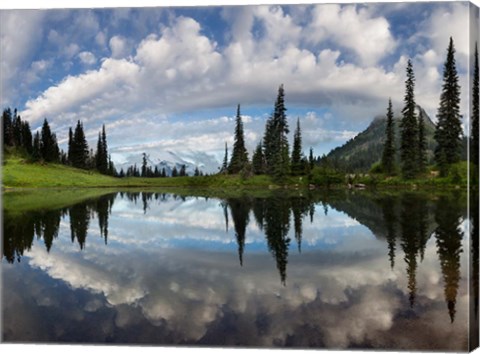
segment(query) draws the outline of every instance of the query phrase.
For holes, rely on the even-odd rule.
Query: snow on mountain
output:
[[[195,151],[168,151],[156,152],[155,154],[147,153],[147,165],[152,167],[152,169],[158,168],[160,172],[164,167],[168,176],[170,175],[175,166],[179,171],[183,164],[185,165],[187,174],[192,176],[197,166],[201,172],[210,174],[218,172],[220,164],[214,156],[203,152]],[[136,165],[140,170],[143,160],[143,153],[132,153],[132,154],[121,156],[121,158],[112,156],[113,161],[117,170],[123,169],[125,171],[131,166]]]

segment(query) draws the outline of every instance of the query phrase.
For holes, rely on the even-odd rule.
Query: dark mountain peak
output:
[[[365,172],[369,171],[372,165],[381,159],[385,137],[386,121],[387,123],[386,114],[380,114],[375,116],[369,125],[361,132],[341,146],[334,149],[326,156],[338,167],[342,167],[353,172]],[[433,137],[435,129],[435,125],[426,112],[421,106],[417,105],[417,114],[422,112],[424,120],[427,142],[427,154],[429,158],[433,157],[433,151],[435,143]],[[397,112],[394,114],[395,126],[395,133],[397,141],[397,149],[399,145],[400,127],[399,122],[402,116]]]

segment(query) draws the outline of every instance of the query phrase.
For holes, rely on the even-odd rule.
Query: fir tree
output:
[[[49,162],[57,162],[59,157],[57,152],[59,151],[55,135],[52,133],[49,125],[47,119],[45,119],[41,130],[41,146],[40,144],[41,157],[44,161]]]
[[[178,171],[175,165],[172,170],[171,177],[177,177],[178,175]]]
[[[145,152],[144,151],[142,158],[141,176],[143,177],[147,177],[147,156]]]
[[[313,153],[313,149],[314,148],[310,147],[309,154],[309,164],[310,170],[313,170],[314,166],[314,162],[315,162]]]
[[[21,130],[22,136],[22,147],[24,148],[28,155],[31,155],[33,151],[32,138],[32,133],[28,122],[27,121],[23,121]]]
[[[391,175],[394,173],[395,165],[395,138],[394,117],[391,99],[389,99],[388,107],[387,112],[387,123],[385,133],[385,140],[382,158],[382,165],[383,169],[386,174]]]
[[[6,108],[3,112],[2,116],[3,128],[3,146],[12,146],[13,144],[13,136],[12,117],[12,113],[10,108]]]
[[[472,126],[471,143],[472,159],[473,163],[477,166],[479,165],[479,118],[480,113],[479,106],[479,70],[478,51],[477,42],[475,46],[474,63],[473,79],[472,96]]]
[[[96,167],[99,172],[103,174],[109,174],[109,167],[107,142],[106,138],[105,125],[102,125],[102,133],[99,132],[95,162]]]
[[[304,171],[302,159],[302,142],[300,122],[299,118],[297,118],[297,124],[296,129],[294,133],[294,137],[293,144],[291,162],[291,172],[295,175],[301,175]]]
[[[36,162],[36,161],[40,161],[42,157],[40,133],[37,131],[34,136],[33,141],[32,156],[32,160]]]
[[[418,120],[418,163],[417,161],[418,167],[418,172],[423,174],[426,170],[427,162],[427,145],[425,129],[425,124],[423,114],[420,109]]]
[[[414,90],[415,80],[413,68],[410,60],[409,59],[406,70],[407,78],[405,82],[406,86],[406,90],[404,100],[405,105],[402,111],[401,130],[401,150],[402,172],[404,178],[410,179],[416,176],[418,169],[417,170],[418,134],[418,128],[416,116],[416,106],[414,94]]]
[[[73,132],[71,127],[69,128],[68,141],[68,147],[67,156],[69,164],[71,164],[72,158],[72,152],[73,136]]]
[[[13,141],[14,146],[19,147],[23,146],[22,145],[22,122],[20,117],[17,112],[17,109],[15,109],[14,112],[13,120],[12,121]]]
[[[186,170],[186,166],[184,165],[182,165],[180,169],[179,176],[180,176],[182,177],[187,176]]]
[[[222,166],[220,172],[221,173],[227,173],[228,171],[228,147],[226,141],[225,144],[225,152]]]
[[[228,167],[228,172],[232,174],[236,174],[243,170],[248,162],[248,154],[245,145],[244,135],[243,124],[240,111],[240,105],[238,105],[237,108],[236,122],[235,131],[234,142],[231,159],[230,163]]]
[[[442,92],[440,98],[440,103],[437,114],[437,123],[434,137],[437,143],[435,151],[435,157],[437,164],[443,163],[443,157],[447,165],[453,164],[458,161],[460,157],[461,139],[462,129],[461,125],[460,104],[460,87],[458,81],[458,76],[455,61],[455,50],[452,37],[447,50],[447,56],[444,67]]]
[[[200,171],[198,167],[198,166],[195,167],[194,176],[198,177],[199,175],[200,177]]]
[[[71,159],[70,163],[75,167],[85,169],[87,166],[88,154],[89,156],[88,149],[88,145],[85,136],[82,123],[78,120],[73,136],[71,150]]]
[[[273,115],[267,120],[264,138],[264,154],[266,169],[266,173],[273,175],[277,180],[281,180],[289,173],[290,167],[290,162],[289,149],[287,135],[289,133],[289,129],[286,115],[284,86],[280,85],[275,103]]]
[[[254,174],[255,174],[259,175],[264,173],[264,159],[262,145],[260,141],[257,146],[253,154],[252,159],[252,165]]]

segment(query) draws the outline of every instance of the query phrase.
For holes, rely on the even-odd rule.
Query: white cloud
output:
[[[1,55],[0,66],[0,101],[4,104],[9,104],[12,99],[16,98],[23,75],[23,70],[27,70],[32,65],[31,62],[33,54],[39,43],[42,33],[42,23],[44,19],[45,13],[41,11],[28,10],[24,11],[14,11],[2,10],[0,13],[0,51]]]
[[[112,58],[119,59],[126,57],[130,54],[130,50],[129,45],[124,37],[120,36],[114,36],[110,39],[109,44]]]
[[[90,52],[86,51],[84,51],[80,53],[79,52],[78,56],[81,62],[86,65],[91,65],[95,64],[97,60],[94,54]]]
[[[287,105],[307,106],[312,109],[328,107],[339,125],[334,129],[316,126],[308,145],[316,139],[331,138],[339,142],[354,134],[350,124],[360,122],[366,124],[376,115],[384,112],[388,97],[392,97],[396,106],[401,106],[403,97],[406,55],[401,55],[393,67],[381,67],[377,63],[395,50],[399,50],[398,39],[393,37],[388,21],[373,8],[350,5],[328,5],[302,7],[302,11],[287,11],[277,6],[226,8],[222,10],[223,19],[231,25],[230,32],[225,34],[227,41],[220,46],[205,34],[201,24],[192,18],[170,16],[169,26],[162,26],[159,32],[150,34],[135,44],[132,39],[116,35],[108,41],[112,57],[103,59],[99,68],[74,76],[67,76],[58,84],[47,89],[38,97],[27,102],[22,116],[34,123],[46,117],[65,129],[78,119],[83,119],[95,138],[99,125],[114,120],[125,122],[142,122],[137,127],[146,138],[144,142],[166,148],[181,142],[187,148],[202,146],[202,149],[215,149],[219,154],[227,136],[231,137],[231,130],[214,130],[210,132],[200,123],[197,130],[181,128],[187,135],[180,137],[176,134],[179,124],[165,123],[168,117],[181,113],[191,113],[193,118],[199,110],[232,107],[239,103],[244,107],[251,105],[265,107],[267,115],[274,101],[278,84],[285,83]],[[435,47],[420,51],[413,59],[417,82],[418,103],[425,107],[431,116],[435,114],[439,94],[442,56]],[[261,137],[264,123],[253,121],[246,131],[252,150]],[[116,142],[126,142],[119,137],[128,137],[132,124],[117,125],[115,129]],[[88,58],[77,44],[71,42],[65,51],[93,63],[93,58]],[[432,30],[435,23],[434,16],[440,16],[441,9],[451,9],[442,5],[421,25]],[[107,44],[106,32],[101,31],[91,38],[101,46]],[[450,16],[459,22],[463,12],[454,7]],[[94,18],[90,18],[88,29],[96,29]],[[131,142],[130,148],[142,148],[142,143]],[[52,41],[59,36],[51,31],[49,37]],[[67,135],[65,130],[58,132],[60,139]]]
[[[341,46],[354,51],[359,58],[361,63],[366,66],[374,65],[387,54],[392,52],[396,45],[394,38],[390,32],[389,23],[384,17],[372,17],[368,9],[359,7],[358,5],[338,5],[323,4],[315,6],[313,13],[313,20],[305,29],[307,39],[315,43],[326,41],[335,41]]]

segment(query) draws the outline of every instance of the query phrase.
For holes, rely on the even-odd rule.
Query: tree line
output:
[[[266,122],[264,134],[262,139],[257,145],[250,160],[246,149],[242,117],[240,110],[240,103],[237,107],[237,112],[235,122],[234,141],[231,158],[228,157],[228,147],[225,143],[225,153],[222,166],[220,172],[228,174],[241,174],[247,177],[253,175],[267,174],[273,177],[278,181],[282,181],[288,176],[308,174],[314,166],[315,159],[313,155],[313,148],[310,149],[309,159],[303,154],[301,129],[299,117],[298,119],[294,133],[291,155],[288,139],[289,129],[286,113],[287,109],[285,106],[285,92],[283,84],[279,87],[275,103],[273,112]]]
[[[460,108],[460,89],[458,73],[456,67],[454,42],[450,36],[443,72],[443,81],[434,136],[436,144],[434,152],[434,160],[441,177],[448,175],[452,165],[460,161],[462,144],[462,132]],[[400,122],[400,168],[402,177],[409,180],[425,173],[427,168],[427,147],[424,118],[421,109],[418,114],[414,91],[415,85],[415,77],[412,62],[408,60],[406,71],[404,105]],[[386,117],[387,121],[385,132],[385,140],[381,162],[382,170],[388,175],[396,175],[397,167],[395,159],[396,155],[394,121],[391,99],[389,99]],[[473,76],[472,103],[472,132],[470,140],[472,155],[471,161],[478,167],[478,151],[479,87],[478,51],[476,45]]]
[[[100,133],[99,131],[96,152],[89,148],[85,135],[82,122],[79,120],[74,130],[70,126],[68,137],[68,148],[67,152],[59,148],[56,134],[51,129],[46,117],[41,127],[33,135],[29,123],[21,118],[16,109],[12,112],[11,108],[5,108],[2,114],[3,130],[3,144],[4,152],[8,152],[14,149],[24,155],[32,162],[53,163],[57,163],[87,170],[96,170],[102,174],[114,176],[117,174],[115,167],[108,152],[107,138],[104,124]]]

